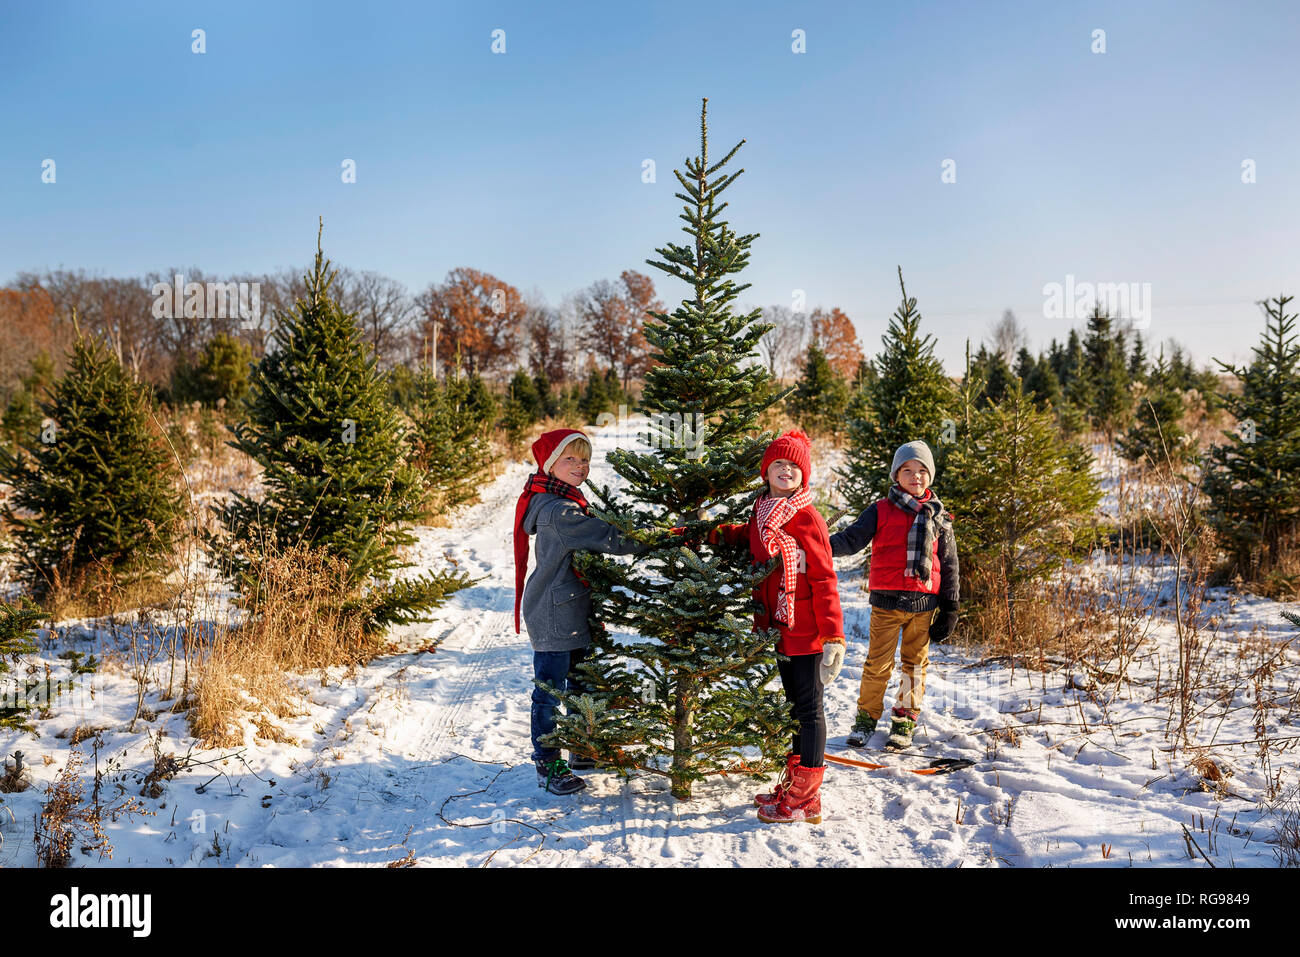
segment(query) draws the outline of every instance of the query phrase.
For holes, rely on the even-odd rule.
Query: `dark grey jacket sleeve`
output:
[[[939,598],[959,602],[959,564],[954,532],[950,522],[940,535],[938,545],[938,558],[941,576]]]
[[[841,557],[857,553],[865,549],[875,535],[877,527],[877,517],[876,504],[874,503],[865,509],[853,524],[829,537],[833,557]]]
[[[565,547],[574,550],[584,550],[616,555],[641,554],[650,549],[623,536],[613,526],[598,518],[584,514],[576,503],[565,500],[554,506],[552,517],[553,525]]]

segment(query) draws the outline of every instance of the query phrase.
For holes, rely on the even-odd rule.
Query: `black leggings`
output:
[[[820,674],[821,654],[815,653],[782,658],[778,656],[778,667],[785,695],[799,727],[793,737],[791,751],[800,754],[800,764],[805,767],[823,767],[827,728],[823,705],[824,688]]]

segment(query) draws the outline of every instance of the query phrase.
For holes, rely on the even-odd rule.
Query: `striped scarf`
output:
[[[940,531],[949,527],[949,520],[939,499],[928,489],[924,500],[918,500],[895,484],[889,488],[887,500],[902,510],[913,512],[914,518],[908,532],[905,577],[919,579],[928,589],[931,580],[933,547]]]
[[[798,549],[794,538],[781,530],[799,510],[811,504],[811,494],[806,485],[796,493],[787,497],[764,496],[755,501],[754,512],[760,540],[767,551],[768,560],[779,552],[782,560],[782,568],[776,608],[773,617],[788,628],[794,628],[794,588],[798,567]]]

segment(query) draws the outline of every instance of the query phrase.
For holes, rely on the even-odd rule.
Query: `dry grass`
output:
[[[84,799],[81,768],[85,757],[75,744],[70,750],[67,764],[46,790],[46,798],[35,826],[35,850],[38,867],[66,867],[71,863],[73,850],[79,846],[83,853],[99,852],[99,858],[112,857],[113,848],[103,827],[105,818],[114,821],[121,815],[154,814],[139,804],[134,797],[121,797],[115,804],[105,805],[100,801],[101,773],[96,769],[92,794],[89,802]]]
[[[258,715],[254,725],[261,736],[280,741],[293,740],[271,724],[268,714],[283,718],[299,715],[298,696],[286,673],[315,671],[333,666],[364,664],[384,649],[382,639],[363,633],[361,611],[348,603],[355,596],[348,582],[346,562],[305,546],[295,546],[279,553],[263,555],[257,565],[257,596],[240,627],[219,627],[210,642],[190,700],[189,720],[192,733],[208,747],[227,746],[244,742],[243,715],[250,711]]]
[[[177,587],[156,576],[126,581],[108,570],[86,569],[71,575],[63,575],[57,568],[42,600],[42,606],[52,621],[102,617],[137,608],[164,606],[175,599]]]

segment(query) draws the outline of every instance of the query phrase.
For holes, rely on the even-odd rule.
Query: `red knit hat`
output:
[[[811,447],[809,438],[803,430],[791,430],[781,435],[769,445],[764,455],[760,469],[760,475],[765,479],[772,463],[779,459],[789,460],[799,467],[802,473],[802,483],[805,488],[809,485],[811,470]]]
[[[531,489],[532,478],[529,486],[517,501],[513,537],[516,570],[515,629],[518,634],[520,630],[520,604],[526,576],[529,551],[528,536],[523,529],[523,522],[529,503],[536,492]],[[542,434],[533,444],[531,449],[538,466],[538,475],[545,477],[559,459],[564,449],[576,439],[585,439],[590,446],[589,436],[577,429],[558,429]],[[585,505],[580,493],[576,496]]]

